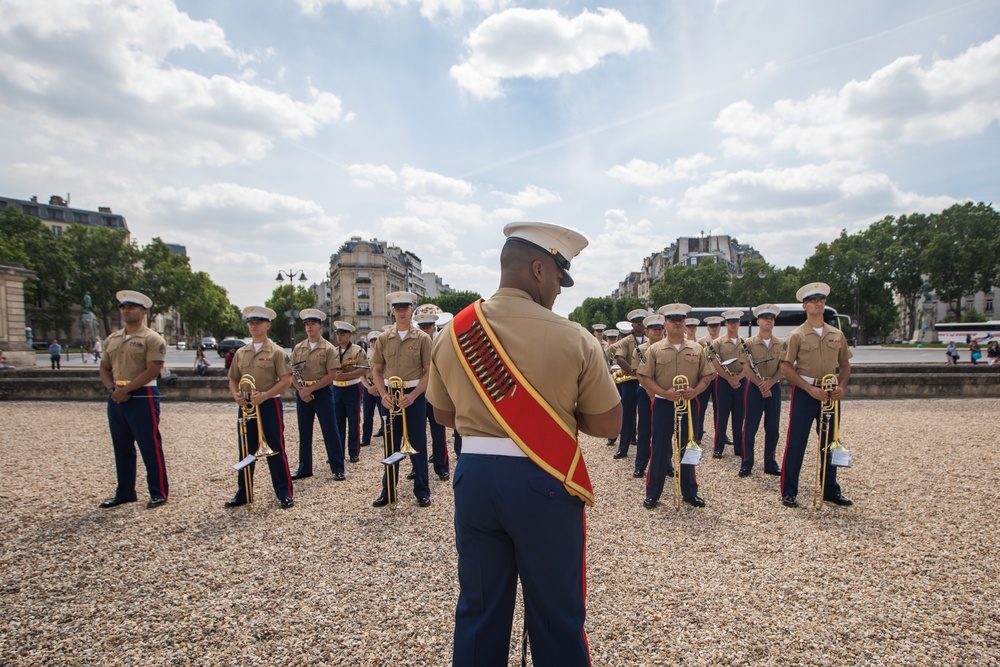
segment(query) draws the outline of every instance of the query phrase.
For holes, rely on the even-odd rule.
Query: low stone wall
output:
[[[1000,398],[1000,366],[962,364],[955,366],[938,365],[872,364],[853,366],[848,397],[856,399],[926,398]],[[84,400],[104,401],[107,393],[100,380],[96,369],[67,369],[60,371],[38,368],[0,373],[0,400]],[[159,384],[163,401],[231,401],[224,369],[213,369],[205,376],[199,376],[191,369],[177,370],[178,380],[172,385]],[[294,400],[294,393],[290,389],[282,395],[285,400]],[[788,396],[789,387],[786,380],[784,392]]]

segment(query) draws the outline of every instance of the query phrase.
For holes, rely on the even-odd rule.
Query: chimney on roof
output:
[[[101,213],[112,213],[112,209],[110,207],[102,206],[97,209]]]
[[[67,201],[62,197],[58,195],[51,195],[49,201],[49,205],[58,206],[63,206],[63,207],[67,206]]]

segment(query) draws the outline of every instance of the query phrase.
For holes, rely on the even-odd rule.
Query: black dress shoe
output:
[[[407,480],[413,480],[417,477],[415,471],[411,471],[406,477]]]
[[[224,507],[229,508],[241,506],[246,505],[247,501],[238,497],[235,497],[230,500],[224,503]]]
[[[637,469],[633,471],[633,475],[631,475],[635,478],[640,478],[644,477],[646,473],[645,470],[644,470]]]
[[[726,436],[724,436],[724,443],[727,445],[732,445],[733,443],[732,439],[730,437]]]
[[[613,456],[614,459],[622,459],[626,457],[628,453],[622,452],[616,452]]]
[[[795,497],[791,496],[783,496],[782,499],[782,504],[787,507],[793,508],[797,508],[799,506]]]
[[[838,494],[839,495],[828,497],[824,497],[824,501],[833,503],[840,506],[852,506],[854,501],[842,495]]]
[[[670,468],[667,471],[666,476],[670,478],[676,477],[677,475],[676,471],[674,469]]]
[[[334,473],[333,476],[335,481],[344,481],[346,478],[344,473]]]
[[[715,459],[721,459],[723,456],[722,452],[713,451],[712,457]]]
[[[161,506],[167,502],[165,498],[157,496],[158,497],[152,497],[146,505],[147,508],[155,508]]]
[[[450,479],[450,474],[449,472],[446,472],[438,474],[439,479],[442,481],[446,481]]]
[[[281,509],[287,509],[292,508],[295,504],[293,499],[289,497],[290,498],[283,498],[279,500]]]
[[[764,473],[769,475],[780,476],[781,472],[780,468],[774,467],[776,468],[765,468]]]
[[[610,438],[606,441],[607,446],[612,446],[616,444],[616,438]]]
[[[687,497],[683,498],[684,502],[695,507],[703,507],[706,505],[706,501],[700,497],[696,496],[694,497]]]
[[[356,463],[360,461],[360,458],[357,456],[352,456],[349,458],[349,462],[354,463]]]
[[[751,470],[742,468],[739,471],[738,476],[742,478],[747,477],[751,475]]]
[[[429,507],[431,504],[431,500],[428,496],[424,498],[419,498],[417,501],[418,506],[423,508],[424,507]]]
[[[384,432],[381,428],[378,432],[373,434],[373,437],[383,437],[384,433]]]
[[[370,444],[370,442],[366,441],[367,442],[362,442],[361,441],[360,446],[364,447],[365,446],[369,446]]]
[[[658,503],[658,501],[652,498],[648,497],[644,499],[642,504],[644,508],[648,509],[652,509],[656,507]]]
[[[303,473],[297,471],[291,475],[291,480],[297,480],[312,477],[312,473]]]
[[[383,507],[389,504],[389,501],[387,497],[378,497],[372,504],[373,507]]]
[[[99,504],[99,508],[104,509],[112,508],[127,503],[136,502],[136,499],[131,499],[131,500],[115,498],[111,498],[104,501]]]

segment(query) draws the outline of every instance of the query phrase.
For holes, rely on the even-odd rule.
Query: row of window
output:
[[[66,222],[70,222],[84,224],[92,224],[92,219],[90,213],[75,211],[69,211],[58,208],[45,208],[35,205],[22,204],[21,209],[23,213],[39,218]],[[111,227],[124,227],[121,217],[113,216],[101,216],[101,222],[104,226]],[[4,204],[3,208],[6,204],[0,201],[0,204]]]

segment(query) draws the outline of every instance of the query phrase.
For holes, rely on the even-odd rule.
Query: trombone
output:
[[[689,388],[689,381],[685,375],[679,374],[673,379],[672,387],[680,395],[674,403],[674,427],[672,459],[672,463],[674,470],[674,503],[676,511],[680,509],[682,500],[681,477],[681,465],[697,465],[701,459],[703,450],[692,437],[693,431],[693,416],[689,399],[684,398],[681,393]],[[681,450],[683,421],[686,416],[687,423],[688,437],[682,459]]]
[[[243,460],[250,459],[241,469],[248,504],[253,502],[253,476],[249,464],[258,459],[272,456],[277,453],[271,448],[267,442],[260,418],[258,407],[251,403],[251,396],[257,391],[254,376],[246,374],[239,379],[238,390],[243,396],[245,403],[241,408],[238,422],[240,454]],[[258,446],[256,451],[251,455],[249,451],[248,424],[252,421],[256,423],[256,429],[258,437]]]
[[[418,453],[409,440],[405,408],[399,406],[405,392],[405,383],[399,376],[393,376],[387,379],[388,393],[392,406],[389,413],[386,427],[388,431],[388,437],[384,438],[384,453],[386,457],[382,462],[386,467],[386,481],[387,497],[390,509],[395,510],[396,502],[398,478],[398,462],[408,455],[413,455]],[[401,418],[403,432],[399,452],[394,451],[394,423],[397,416]]]
[[[829,399],[829,394],[839,386],[838,378],[833,374],[827,374],[820,380],[820,388],[827,392],[828,400],[822,401],[820,415],[821,419],[820,440],[817,454],[816,477],[816,488],[814,492],[814,504],[817,509],[822,507],[826,479],[827,467],[825,463],[829,458],[829,465],[839,467],[851,467],[851,452],[842,445],[839,438],[839,423],[840,419],[839,400]]]

